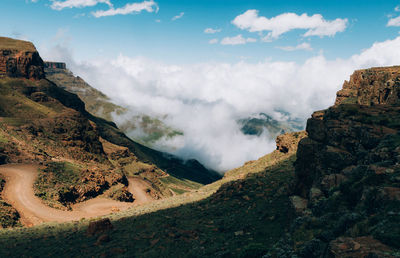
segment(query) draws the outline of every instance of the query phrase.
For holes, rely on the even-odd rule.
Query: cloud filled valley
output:
[[[207,166],[222,172],[240,165],[249,160],[255,159],[273,150],[276,145],[266,132],[259,136],[244,135],[236,121],[262,112],[268,114],[278,120],[286,119],[278,111],[288,112],[291,118],[298,118],[305,122],[314,110],[324,109],[333,104],[335,97],[335,92],[341,88],[343,81],[348,79],[353,70],[367,67],[395,65],[400,63],[400,37],[390,40],[376,43],[369,48],[346,59],[327,60],[322,53],[308,59],[302,63],[265,60],[257,63],[250,63],[243,61],[236,63],[202,63],[186,65],[169,65],[142,57],[130,57],[121,55],[112,60],[95,60],[83,62],[76,62],[70,51],[60,46],[47,50],[40,50],[45,59],[65,61],[74,74],[81,77],[91,85],[105,93],[117,104],[128,108],[132,114],[146,114],[160,118],[166,124],[185,133],[170,139],[163,138],[154,144],[158,149],[170,152],[184,158],[195,158]],[[119,116],[115,115],[115,121],[121,123],[130,116]]]

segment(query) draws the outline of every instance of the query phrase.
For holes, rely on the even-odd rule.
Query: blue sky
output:
[[[400,13],[393,10],[400,4],[398,0],[311,1],[282,0],[256,1],[241,1],[205,0],[199,1],[159,0],[155,2],[159,9],[157,13],[144,11],[134,14],[109,16],[96,18],[92,13],[96,11],[110,9],[106,3],[100,3],[94,6],[56,10],[51,8],[55,1],[41,0],[1,0],[0,11],[2,9],[0,35],[25,38],[34,42],[39,49],[57,43],[68,45],[74,52],[76,58],[83,60],[104,57],[114,57],[121,53],[128,56],[143,56],[169,63],[191,63],[215,61],[234,62],[241,60],[256,62],[266,59],[289,61],[302,61],[323,51],[324,55],[329,58],[346,58],[368,47],[373,43],[396,37],[399,31],[398,27],[388,27],[389,16],[398,17]],[[299,15],[306,13],[310,16],[316,14],[322,15],[324,20],[347,19],[347,23],[343,32],[338,32],[331,36],[319,36],[303,37],[305,29],[295,29],[283,34],[270,42],[260,42],[260,34],[239,28],[231,23],[237,16],[251,9],[259,10],[259,16],[271,18],[281,14],[291,12]],[[258,41],[239,45],[209,44],[210,40],[239,36],[254,38]],[[277,47],[296,46],[306,42],[312,50],[285,51]],[[114,8],[124,7],[127,3],[136,3],[132,0],[110,0]],[[203,33],[206,28],[220,29],[219,33],[212,34]],[[180,19],[170,20],[181,13],[185,13]]]

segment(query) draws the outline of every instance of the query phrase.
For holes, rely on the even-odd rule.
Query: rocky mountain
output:
[[[13,163],[41,164],[41,171],[35,183],[35,193],[50,205],[60,209],[68,208],[73,204],[110,192],[110,198],[132,200],[127,191],[127,177],[140,178],[150,185],[148,191],[155,199],[162,198],[197,188],[202,184],[210,183],[221,177],[215,172],[209,171],[196,161],[184,161],[171,155],[153,150],[131,140],[111,122],[94,116],[86,111],[84,102],[76,95],[66,91],[47,79],[44,74],[44,64],[32,43],[0,37],[0,67],[3,67],[0,83],[0,164]]]
[[[222,179],[189,192],[110,216],[102,220],[27,228],[16,231],[0,229],[0,256],[65,256],[65,250],[69,250],[68,256],[140,257],[398,257],[400,253],[400,158],[400,67],[385,67],[356,71],[338,94],[336,104],[328,109],[315,112],[307,123],[306,132],[288,133],[277,137],[277,150],[254,161],[247,162],[241,167],[228,171]],[[103,145],[104,154],[121,158],[134,146],[124,150],[106,141]],[[95,121],[99,135],[105,135],[101,125]],[[87,147],[100,157],[95,144]],[[13,214],[9,209],[9,217]]]
[[[303,125],[301,120],[295,119],[291,119],[287,113],[282,112],[281,115],[287,117],[281,121],[279,121],[268,115],[264,113],[260,113],[251,117],[238,120],[238,124],[241,126],[241,130],[243,134],[248,135],[255,135],[260,136],[264,132],[268,133],[269,137],[273,139],[279,135],[289,132],[299,131],[304,129]]]
[[[324,256],[329,252],[336,257],[365,257],[372,254],[378,257],[391,257],[389,251],[400,247],[400,219],[400,91],[400,67],[389,67],[385,68],[374,68],[356,71],[337,94],[335,105],[326,110],[315,112],[307,123],[308,137],[300,141],[297,152],[296,177],[293,190],[296,195],[292,197],[300,214],[297,224],[293,230],[295,235],[297,230],[308,236],[304,241],[302,255],[312,257]]]
[[[183,133],[164,124],[160,118],[154,117],[144,114],[131,114],[128,109],[115,104],[103,93],[93,87],[86,82],[79,76],[75,76],[72,72],[68,70],[65,63],[51,62],[45,62],[45,68],[46,78],[58,85],[60,87],[79,96],[85,104],[87,111],[96,116],[116,123],[119,129],[120,129],[131,138],[147,146],[152,147],[154,143],[163,138],[172,138],[183,134]]]
[[[12,78],[21,77],[28,79],[44,79],[44,72],[43,61],[40,57],[34,46],[28,42],[22,41],[17,42],[13,41],[12,42],[7,38],[0,37],[0,44],[2,47],[0,54],[0,76],[7,76]]]

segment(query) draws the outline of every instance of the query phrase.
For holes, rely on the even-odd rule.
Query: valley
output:
[[[284,133],[277,137],[275,151],[228,171],[222,176],[195,160],[183,160],[170,154],[157,151],[128,138],[105,113],[100,118],[86,109],[90,104],[84,102],[74,93],[47,78],[44,62],[32,43],[0,37],[0,62],[1,66],[0,93],[0,257],[46,256],[73,257],[325,257],[398,257],[400,253],[400,66],[356,70],[337,95],[335,104],[327,109],[314,112],[308,120],[306,131]],[[264,114],[261,120],[242,120],[249,134],[257,134],[270,125],[276,135],[284,126],[289,132],[296,128],[296,120],[291,124],[281,124]],[[104,96],[99,105],[111,105]],[[70,74],[69,79],[84,83]],[[92,89],[85,84],[85,91]]]

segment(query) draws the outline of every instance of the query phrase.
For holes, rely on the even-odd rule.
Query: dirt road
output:
[[[6,184],[3,193],[3,198],[18,210],[21,216],[21,222],[25,225],[29,226],[51,221],[62,222],[79,220],[82,218],[88,218],[102,216],[117,211],[122,211],[137,204],[143,203],[152,200],[145,192],[145,187],[141,179],[129,179],[129,189],[138,201],[133,203],[125,203],[103,198],[96,198],[74,205],[72,211],[64,211],[52,208],[46,205],[34,194],[33,185],[38,173],[36,166],[28,165],[4,165],[0,167],[0,173],[6,177]]]
[[[150,184],[142,179],[138,178],[129,178],[128,181],[129,182],[128,191],[132,193],[132,194],[135,199],[135,203],[140,204],[141,204],[149,202],[153,200],[149,194],[147,194],[147,189],[151,188]]]

